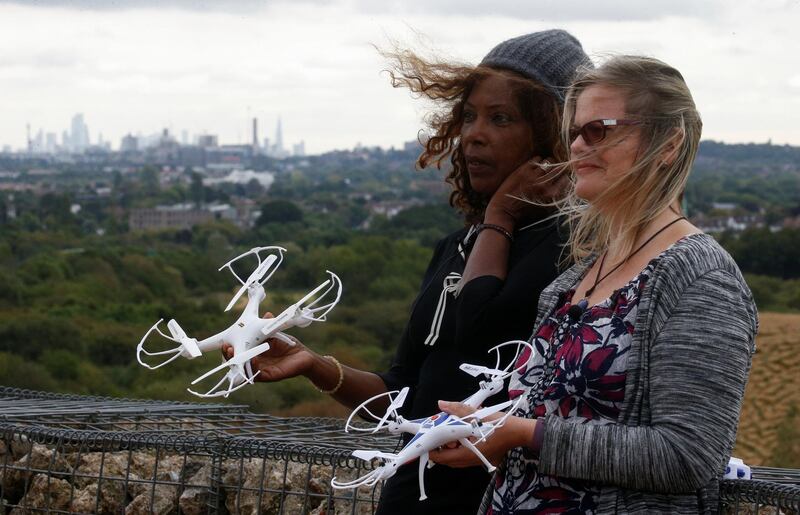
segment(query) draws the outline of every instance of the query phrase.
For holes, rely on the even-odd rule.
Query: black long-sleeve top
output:
[[[468,250],[468,245],[459,245],[467,234],[467,229],[456,231],[438,242],[412,309],[392,366],[388,372],[379,374],[389,390],[399,390],[408,385],[410,392],[400,413],[408,419],[423,418],[439,412],[437,400],[460,401],[477,391],[480,378],[475,378],[458,369],[465,362],[495,366],[495,355],[486,354],[491,347],[509,340],[529,338],[536,318],[539,294],[558,274],[558,262],[562,248],[563,239],[555,221],[517,232],[509,253],[507,277],[504,281],[492,275],[477,277],[464,285],[456,298],[449,292],[438,337],[432,345],[426,345],[445,279],[451,273],[463,274],[466,256],[459,250]],[[439,465],[425,471],[425,484],[428,500],[419,501],[418,464],[414,462],[399,468],[396,474],[385,483],[378,511],[380,515],[394,514],[475,513],[490,476],[483,467],[456,469]],[[513,356],[505,351],[501,365],[506,365]],[[488,401],[487,405],[505,400],[497,396]]]

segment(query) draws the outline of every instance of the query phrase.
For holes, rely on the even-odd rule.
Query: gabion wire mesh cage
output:
[[[769,514],[800,515],[800,470],[760,467],[752,468],[752,480],[722,480],[720,491],[720,508],[721,513],[750,514]]]
[[[350,456],[356,448],[395,450],[400,440],[393,436],[344,434],[342,420],[319,418],[286,418],[250,413],[245,406],[136,400],[55,394],[0,387],[0,514],[47,513],[203,514],[207,513],[322,514],[373,514],[381,488],[337,491],[329,487],[332,476],[348,479],[360,476],[370,465]]]
[[[0,515],[17,515],[33,513],[162,514],[373,514],[381,488],[335,491],[329,485],[333,476],[348,480],[362,475],[370,465],[350,456],[354,449],[396,451],[401,442],[395,436],[344,433],[342,420],[321,418],[286,418],[250,413],[246,406],[236,405],[121,399],[47,393],[0,387]],[[746,514],[767,513],[800,515],[800,470],[754,468],[752,481],[732,480],[721,481],[720,506],[721,512]]]

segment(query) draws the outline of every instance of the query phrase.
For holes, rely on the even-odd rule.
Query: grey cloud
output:
[[[711,0],[700,2],[693,0],[596,0],[496,0],[492,1],[480,0],[0,0],[0,4],[15,4],[28,6],[69,8],[79,10],[122,10],[162,8],[195,11],[230,12],[253,12],[277,5],[298,3],[315,6],[336,6],[349,7],[358,12],[370,14],[415,15],[434,15],[499,16],[538,21],[563,21],[596,20],[606,21],[631,20],[651,20],[671,16],[676,16],[709,19],[720,13],[726,6],[721,0]]]
[[[290,3],[288,0],[0,0],[0,4],[13,4],[34,7],[49,8],[53,7],[80,10],[103,11],[146,9],[162,8],[167,9],[176,9],[193,11],[234,12],[249,12],[258,11],[277,4]],[[293,0],[291,3],[300,3],[318,5],[326,5],[331,4],[332,0]]]
[[[72,54],[61,52],[37,52],[35,53],[21,53],[10,55],[4,55],[0,56],[0,68],[17,67],[22,67],[31,68],[39,70],[48,69],[64,69],[75,68],[80,64],[80,60]]]
[[[488,2],[484,0],[441,0],[433,2],[429,0],[390,0],[379,2],[371,0],[355,0],[358,11],[375,13],[455,15],[478,16],[499,16],[538,21],[554,21],[558,22],[575,21],[642,21],[674,16],[708,19],[720,13],[724,6],[720,0],[699,2],[692,0],[653,0],[645,2],[638,0],[608,0],[598,1],[576,0],[499,0]]]

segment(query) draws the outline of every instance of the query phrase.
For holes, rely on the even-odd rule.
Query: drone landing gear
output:
[[[419,475],[420,501],[428,499],[424,487],[424,472],[427,465],[429,461],[429,457],[428,453],[425,453],[420,456],[419,461]]]
[[[465,438],[458,439],[463,446],[467,448],[475,454],[481,461],[486,467],[489,473],[493,472],[496,468],[491,464],[472,442]]]

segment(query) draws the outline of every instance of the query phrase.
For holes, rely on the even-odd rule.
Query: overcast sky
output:
[[[427,48],[462,62],[477,63],[495,44],[510,37],[547,28],[564,28],[580,39],[589,54],[638,53],[655,56],[677,67],[685,75],[705,122],[704,138],[732,142],[800,143],[800,0],[725,1],[721,0],[299,0],[284,2],[268,0],[44,0],[0,1],[0,145],[24,146],[26,125],[61,135],[74,113],[83,112],[94,142],[100,132],[118,148],[120,137],[128,132],[150,134],[167,127],[180,138],[181,131],[217,133],[224,144],[250,141],[250,117],[259,118],[261,138],[273,137],[278,116],[282,118],[285,144],[305,140],[308,153],[364,145],[397,146],[416,137],[428,106],[402,90],[393,90],[381,70],[385,64],[370,44],[386,45],[391,37],[412,48]]]

